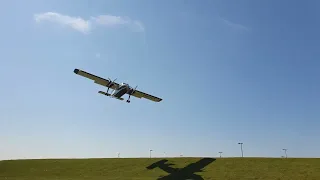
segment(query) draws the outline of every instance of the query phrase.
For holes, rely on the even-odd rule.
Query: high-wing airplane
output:
[[[130,104],[130,97],[133,96],[137,98],[145,98],[152,101],[157,102],[163,101],[162,100],[162,99],[135,89],[138,87],[133,88],[128,85],[129,84],[123,83],[119,84],[115,82],[116,79],[112,81],[112,80],[108,78],[108,80],[89,73],[79,69],[74,69],[74,73],[92,80],[94,80],[94,83],[107,87],[107,92],[99,91],[98,93],[114,98],[119,100],[123,100],[125,99],[121,97],[126,94],[130,95],[129,96],[126,102]],[[114,90],[113,91],[112,93],[108,93],[110,88]]]

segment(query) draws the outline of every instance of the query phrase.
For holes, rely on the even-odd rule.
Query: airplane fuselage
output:
[[[112,96],[118,98],[120,98],[127,93],[130,89],[129,85],[124,83],[122,83],[119,87],[119,88],[113,91],[111,95]]]

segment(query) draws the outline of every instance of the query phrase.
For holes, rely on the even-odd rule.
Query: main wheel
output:
[[[130,100],[127,100],[127,103],[130,103]]]

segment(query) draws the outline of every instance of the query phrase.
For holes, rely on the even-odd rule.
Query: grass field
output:
[[[120,158],[118,159],[63,159],[57,160],[53,159],[43,160],[16,160],[0,161],[0,180],[80,180],[84,179],[97,180],[127,180],[131,179],[142,180],[181,180],[190,179],[199,180],[203,179],[208,180],[217,180],[215,179],[228,180],[256,179],[265,180],[320,180],[320,159],[314,159],[290,158],[286,159],[274,158],[219,158],[215,159],[207,158],[169,158],[165,159],[159,158],[138,158],[134,159],[126,158]],[[202,168],[202,172],[198,171]]]

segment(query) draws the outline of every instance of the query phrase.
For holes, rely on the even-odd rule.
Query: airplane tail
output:
[[[111,96],[110,97],[120,100],[124,100],[124,98],[119,97],[121,98]]]
[[[120,98],[112,96],[110,96],[112,95],[103,91],[99,91],[98,93],[111,97],[119,100],[124,100],[124,99],[120,97]]]
[[[112,95],[103,91],[99,91],[98,93],[108,96]]]

